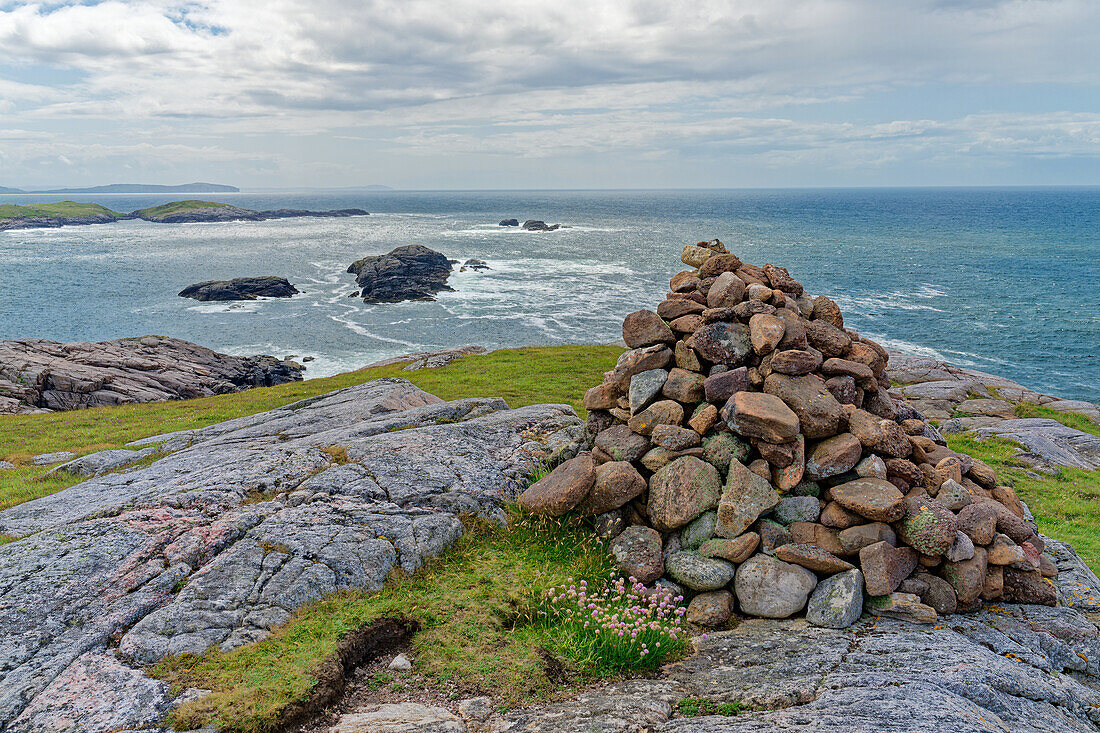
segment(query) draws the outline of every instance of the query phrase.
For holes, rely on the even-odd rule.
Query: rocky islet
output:
[[[406,245],[395,249],[386,254],[366,257],[354,262],[348,267],[347,272],[355,275],[360,288],[359,295],[367,303],[389,303],[407,300],[433,300],[438,292],[454,290],[446,282],[452,271],[452,263],[443,255],[422,245]]]
[[[593,451],[566,462],[519,497],[520,506],[539,514],[597,514],[600,527],[647,528],[648,582],[662,551],[667,579],[691,594],[730,589],[741,613],[780,619],[807,610],[809,622],[836,628],[854,622],[863,611],[926,624],[948,610],[977,611],[984,602],[1006,600],[1055,606],[1059,593],[1040,569],[1054,567],[1022,501],[981,461],[949,449],[936,429],[892,388],[887,371],[891,355],[877,343],[845,327],[841,310],[828,296],[811,297],[783,266],[745,264],[716,239],[684,247],[680,258],[689,268],[672,277],[669,291],[656,309],[633,312],[623,320],[623,337],[628,349],[603,381],[585,394]],[[611,460],[631,465],[633,490],[590,502],[578,482],[562,483],[583,461],[592,475]],[[699,618],[718,624],[725,622],[709,599]],[[641,567],[634,556],[622,572]]]
[[[242,277],[219,281],[205,281],[188,286],[178,293],[179,297],[189,298],[201,301],[231,301],[254,300],[260,297],[268,297],[289,298],[301,292],[285,278],[274,276],[260,276],[258,277]]]

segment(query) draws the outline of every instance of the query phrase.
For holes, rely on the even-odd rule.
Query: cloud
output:
[[[104,122],[159,149],[165,137],[210,136],[219,142],[200,154],[218,162],[218,149],[249,149],[243,138],[316,135],[426,155],[515,155],[538,158],[617,152],[658,159],[713,154],[755,156],[769,165],[885,165],[908,156],[1095,156],[1099,145],[1093,108],[1100,79],[1100,4],[1092,0],[911,0],[907,3],[871,0],[518,0],[110,0],[93,4],[15,3],[0,15],[0,110],[26,129],[36,122],[110,146]],[[1021,103],[1010,110],[975,106],[963,110],[891,109],[891,95],[911,91],[935,101],[937,88],[1022,89]],[[1076,109],[1026,101],[1029,89],[1074,88],[1084,92]],[[18,78],[29,65],[65,71],[67,80],[51,84]]]

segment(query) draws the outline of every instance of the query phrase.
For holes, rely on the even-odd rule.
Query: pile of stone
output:
[[[827,296],[811,297],[783,266],[745,264],[716,240],[686,246],[680,259],[691,268],[673,275],[668,293],[655,311],[640,310],[625,317],[622,333],[629,350],[585,397],[593,448],[563,463],[520,495],[519,506],[535,514],[556,516],[571,512],[594,517],[622,572],[644,582],[665,585],[691,599],[687,616],[697,624],[724,624],[737,608],[744,615],[783,618],[804,611],[810,623],[841,629],[865,612],[931,623],[941,614],[976,611],[988,600],[1055,605],[1054,568],[1023,504],[986,463],[948,448],[939,433],[911,406],[890,396],[885,348],[845,327],[840,308]]]

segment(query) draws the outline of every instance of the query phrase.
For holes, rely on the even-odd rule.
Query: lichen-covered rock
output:
[[[902,542],[914,548],[921,554],[929,556],[941,556],[946,554],[954,544],[958,524],[954,514],[937,501],[926,496],[905,498],[905,513],[898,525],[898,535]]]
[[[729,590],[717,590],[697,594],[690,602],[687,609],[686,618],[689,622],[702,626],[716,627],[726,623],[732,615],[734,607],[734,596]]]
[[[720,478],[714,466],[698,458],[686,456],[673,461],[653,474],[650,480],[648,507],[649,518],[653,526],[662,531],[669,531],[682,527],[706,511],[715,508],[718,504],[721,488]]]
[[[742,609],[745,613],[766,618],[786,618],[803,609],[806,605],[809,595],[817,585],[817,579],[814,573],[800,566],[784,562],[766,555],[756,555],[738,567],[734,583],[736,596]]]
[[[753,522],[764,513],[770,510],[778,504],[780,496],[768,481],[754,473],[738,461],[731,461],[728,469],[727,478],[718,507],[718,522],[715,530],[717,535],[727,538],[734,538],[746,532]]]
[[[624,577],[633,577],[643,583],[650,583],[661,577],[665,570],[664,558],[661,537],[659,533],[651,528],[642,526],[633,526],[625,529],[611,542],[611,551],[617,566]]]
[[[723,588],[734,578],[735,566],[721,559],[706,557],[694,552],[683,551],[670,554],[665,560],[667,574],[676,582],[695,591],[710,591]]]
[[[500,522],[538,457],[523,448],[535,434],[550,443],[584,425],[567,406],[542,405],[511,410],[498,398],[443,401],[401,379],[385,378],[228,422],[139,441],[159,445],[166,455],[151,464],[90,479],[53,494],[0,511],[0,532],[19,538],[0,547],[0,728],[13,731],[76,729],[92,732],[149,727],[173,695],[144,676],[143,667],[173,653],[199,653],[214,645],[227,650],[265,636],[301,606],[341,590],[377,590],[394,568],[412,572],[450,546],[463,532],[457,515],[469,513]],[[119,668],[86,661],[104,658],[112,638],[118,639]],[[350,463],[334,466],[330,446],[342,446]]]
[[[806,614],[807,621],[816,626],[834,629],[843,629],[849,627],[858,620],[863,611],[864,599],[864,583],[862,573],[857,569],[853,569],[837,573],[821,580],[808,599]]]
[[[596,477],[596,465],[590,453],[585,453],[575,458],[565,461],[543,478],[535,482],[520,495],[517,502],[521,509],[537,516],[561,516],[575,507],[587,496],[593,485]]]
[[[833,498],[845,508],[873,521],[886,522],[893,522],[901,519],[905,512],[904,498],[901,492],[892,484],[885,480],[872,478],[861,478],[831,488]]]

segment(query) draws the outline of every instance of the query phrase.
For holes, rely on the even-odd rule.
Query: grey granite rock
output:
[[[806,615],[808,622],[816,626],[837,629],[850,627],[862,614],[864,602],[863,581],[862,573],[857,568],[826,577],[820,581],[808,599]]]
[[[1004,605],[970,616],[946,616],[933,628],[890,619],[864,620],[845,630],[816,628],[801,620],[746,619],[735,630],[709,633],[707,640],[695,639],[696,654],[666,667],[662,679],[625,683],[589,691],[575,699],[509,713],[492,721],[494,731],[652,731],[656,733],[742,733],[772,731],[787,733],[878,733],[885,730],[909,733],[958,733],[963,730],[987,733],[1083,733],[1096,730],[1100,719],[1100,680],[1096,666],[1100,648],[1096,625],[1073,609]],[[739,703],[749,709],[732,716],[676,717],[676,703],[687,697],[705,698],[716,703]]]
[[[268,356],[242,357],[225,355],[183,340],[153,336],[91,343],[62,343],[41,339],[0,341],[0,412],[34,412],[75,409],[105,405],[159,401],[215,395],[257,386],[269,386],[302,379],[303,367],[291,361]]]
[[[0,730],[22,716],[32,716],[20,731],[60,729],[62,720],[90,732],[142,727],[163,712],[164,692],[140,673],[141,666],[175,652],[201,652],[214,644],[226,650],[264,636],[302,605],[337,591],[378,589],[392,568],[413,571],[451,545],[463,532],[457,514],[467,512],[500,522],[538,456],[520,446],[560,444],[584,426],[567,405],[541,405],[509,410],[502,400],[489,398],[443,402],[402,379],[381,379],[219,425],[140,441],[172,453],[147,466],[93,478],[54,494],[0,512],[0,533],[23,537],[0,547]],[[84,674],[82,654],[102,657],[110,639],[119,639],[117,666],[104,673]],[[104,712],[100,702],[130,695],[128,709]]]
[[[64,472],[79,476],[95,476],[121,467],[138,460],[141,456],[138,451],[123,449],[113,449],[90,454],[75,459],[51,469],[50,473]]]
[[[1013,440],[1023,445],[1026,450],[1024,457],[1030,457],[1043,464],[1093,470],[1100,468],[1100,437],[1069,427],[1055,420],[1047,418],[1022,418],[1002,421],[995,426],[979,428],[977,432],[980,437],[998,437]]]
[[[12,463],[7,461],[0,461],[0,471],[16,470],[16,466]]]
[[[30,463],[33,466],[47,466],[70,461],[76,458],[76,454],[70,451],[59,451],[35,455],[31,458]]]

